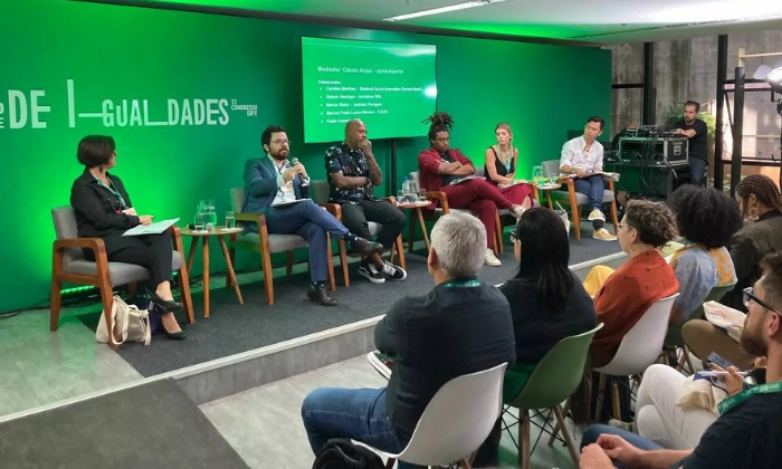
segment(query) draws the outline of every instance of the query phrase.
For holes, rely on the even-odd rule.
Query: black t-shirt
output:
[[[446,186],[450,184],[455,180],[459,178],[459,176],[451,175],[443,175],[441,181],[441,187]],[[451,163],[457,161],[449,155],[447,151],[439,154],[442,160]]]
[[[684,120],[679,121],[674,124],[674,127],[678,129],[689,130],[694,130],[696,134],[695,136],[689,139],[688,156],[708,161],[707,156],[707,136],[708,130],[704,121],[697,119],[691,124],[686,124]]]
[[[580,280],[573,274],[573,287],[568,295],[564,310],[559,314],[539,303],[535,284],[529,281],[514,278],[499,287],[510,303],[516,343],[516,364],[536,365],[562,339],[589,331],[597,325],[597,319],[593,301],[584,289]]]
[[[755,394],[723,415],[708,428],[691,455],[682,462],[682,469],[710,469],[719,468],[742,469],[776,469],[782,466],[782,393]]]
[[[393,359],[392,372],[386,395],[386,411],[395,429],[410,437],[427,405],[441,387],[455,377],[488,369],[503,363],[513,364],[515,360],[515,346],[510,309],[507,299],[496,287],[481,283],[477,286],[453,286],[437,285],[428,295],[402,298],[394,303],[385,317],[377,325],[374,332],[375,343],[378,350]]]

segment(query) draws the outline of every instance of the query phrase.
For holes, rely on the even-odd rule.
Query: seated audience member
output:
[[[724,295],[720,302],[725,305],[741,311],[747,311],[743,301],[743,290],[752,285],[760,278],[760,259],[772,252],[782,252],[782,208],[782,201],[779,190],[773,180],[763,175],[749,175],[736,186],[736,194],[746,225],[733,236],[730,243],[730,252],[735,268],[737,280],[735,287]],[[745,351],[737,341],[727,335],[725,331],[704,320],[696,319],[688,322],[683,328],[682,334],[686,344],[697,357],[705,359],[713,352],[742,369],[749,369],[756,358]]]
[[[761,275],[760,260],[771,252],[782,252],[782,199],[779,189],[771,178],[757,174],[745,177],[736,187],[736,198],[739,204],[741,213],[746,223],[733,237],[730,242],[730,253],[734,264],[737,280],[735,288],[724,296],[721,303],[741,311],[746,311],[743,301],[743,289],[753,285]]]
[[[494,184],[499,188],[501,193],[514,203],[519,203],[525,208],[533,207],[532,192],[531,184],[525,184],[515,181],[516,169],[518,161],[518,149],[512,145],[513,134],[509,124],[500,122],[495,129],[497,143],[489,147],[485,153],[485,173],[487,181]]]
[[[598,173],[603,171],[603,146],[595,139],[602,134],[605,120],[597,116],[593,116],[588,118],[583,135],[568,141],[562,147],[560,166],[560,171],[565,175],[573,175],[575,191],[587,195],[591,209],[588,219],[593,223],[593,238],[608,241],[613,241],[617,238],[604,228],[605,217],[602,204],[605,187],[603,176]]]
[[[120,178],[107,172],[116,166],[115,140],[109,136],[92,135],[83,138],[78,145],[77,160],[86,167],[83,174],[74,181],[71,190],[70,203],[74,210],[79,237],[99,238],[103,240],[108,261],[128,263],[145,267],[149,273],[149,283],[154,290],[152,296],[155,312],[160,313],[164,332],[169,339],[181,340],[186,337],[173,313],[181,309],[182,305],[174,300],[171,289],[172,271],[172,239],[168,231],[156,235],[134,236],[122,236],[125,231],[139,225],[150,225],[154,216],[138,214]],[[95,261],[94,251],[84,248],[85,258]]]
[[[371,239],[368,222],[372,221],[381,224],[382,228],[377,236],[377,241],[386,249],[390,249],[403,229],[406,222],[405,216],[398,207],[374,197],[374,187],[382,183],[382,173],[373,154],[371,141],[366,138],[367,132],[366,126],[361,120],[353,119],[346,123],[344,142],[329,148],[325,153],[326,167],[330,185],[330,202],[341,204],[342,222],[352,232],[366,239]],[[386,279],[395,280],[404,280],[407,276],[405,270],[381,258],[382,250],[362,258],[358,273],[373,283],[384,283]]]
[[[476,276],[482,265],[486,233],[479,220],[468,214],[454,212],[439,219],[431,232],[431,248],[427,262],[436,286],[426,295],[406,297],[396,301],[375,328],[375,343],[378,350],[393,359],[392,372],[387,389],[317,389],[306,397],[302,406],[302,418],[312,450],[317,455],[330,438],[348,438],[360,441],[387,452],[397,453],[405,448],[423,412],[434,395],[445,383],[459,376],[488,369],[504,363],[512,364],[515,359],[513,328],[508,301],[497,288],[480,282]],[[454,409],[471,404],[454,402]],[[412,467],[400,462],[400,467]]]
[[[505,373],[503,400],[509,403],[520,394],[536,366],[551,349],[562,339],[589,331],[595,327],[597,322],[593,303],[580,281],[568,267],[570,250],[567,232],[561,218],[554,212],[545,208],[532,208],[523,214],[511,235],[515,256],[519,263],[518,274],[499,287],[510,304],[516,345],[516,364]],[[474,467],[497,467],[502,421],[498,421],[488,441],[482,447]]]
[[[450,208],[468,209],[476,214],[483,224],[487,233],[487,242],[485,252],[485,264],[494,267],[502,265],[493,252],[495,236],[496,209],[510,209],[517,219],[525,209],[521,204],[522,197],[518,197],[516,202],[511,201],[493,185],[480,178],[468,178],[476,172],[473,163],[457,149],[449,148],[450,132],[454,121],[447,113],[437,112],[428,119],[431,124],[428,136],[432,147],[419,153],[420,186],[430,191],[442,191],[447,195]],[[513,191],[520,191],[524,188],[514,186]]]
[[[695,310],[702,306],[706,298],[714,287],[726,287],[736,284],[736,277],[732,260],[726,247],[729,243],[732,235],[741,227],[741,217],[737,204],[715,188],[704,188],[693,185],[685,185],[674,191],[668,203],[675,214],[678,234],[685,239],[685,246],[674,253],[670,261],[680,285],[680,295],[676,300],[671,315],[671,324],[676,324],[687,320]]]
[[[747,293],[748,312],[740,342],[750,354],[766,357],[765,382],[753,386],[745,382],[736,368],[729,368],[726,383],[729,396],[718,405],[720,417],[708,427],[693,450],[666,450],[646,439],[627,431],[603,425],[593,425],[586,430],[582,439],[582,454],[580,464],[581,469],[606,469],[614,467],[624,467],[700,469],[724,468],[739,469],[769,469],[778,467],[782,458],[782,418],[782,313],[776,312],[782,310],[782,255],[775,253],[766,257],[763,263],[764,275]]]
[[[272,124],[264,130],[260,141],[267,156],[246,161],[244,177],[246,195],[242,211],[246,213],[264,213],[268,234],[295,234],[306,239],[308,243],[311,283],[306,296],[324,306],[336,306],[339,302],[330,295],[325,284],[328,277],[327,257],[328,253],[328,234],[338,239],[344,239],[350,243],[353,252],[368,256],[383,248],[380,244],[366,240],[351,232],[332,215],[310,200],[294,201],[308,198],[310,179],[302,163],[291,164],[288,160],[290,145],[285,129]],[[253,224],[247,224],[246,229],[257,231],[258,227]]]
[[[660,299],[673,295],[679,290],[679,284],[672,269],[657,250],[676,237],[673,215],[665,205],[657,202],[633,200],[628,203],[624,217],[619,225],[618,237],[621,249],[629,256],[629,260],[614,272],[603,266],[594,267],[583,283],[588,294],[594,295],[594,304],[598,322],[605,324],[597,333],[591,345],[591,363],[593,367],[606,366],[614,356],[623,338],[650,307]]]

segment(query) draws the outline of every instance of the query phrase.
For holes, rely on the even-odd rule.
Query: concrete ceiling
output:
[[[447,29],[603,43],[615,43],[662,40],[764,29],[782,29],[782,1],[776,0],[594,0],[590,2],[579,0],[507,0],[502,2],[475,8],[402,21],[399,24]],[[461,3],[465,0],[138,0],[134,3],[159,3],[253,10],[265,12],[367,21],[380,21],[389,17]]]

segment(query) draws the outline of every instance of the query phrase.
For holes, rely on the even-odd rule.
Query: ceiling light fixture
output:
[[[508,0],[475,0],[443,7],[420,11],[396,16],[384,19],[384,21],[401,21],[416,18],[441,14],[456,11],[473,8],[489,5],[495,3],[499,3]]]

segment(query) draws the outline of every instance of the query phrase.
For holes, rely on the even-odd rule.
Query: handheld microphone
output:
[[[290,160],[292,165],[294,166],[298,164],[299,164],[299,159],[296,157],[295,157]]]

